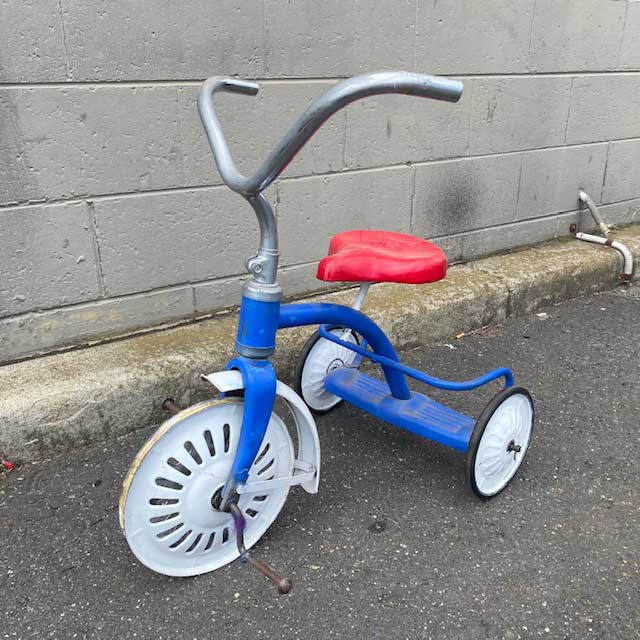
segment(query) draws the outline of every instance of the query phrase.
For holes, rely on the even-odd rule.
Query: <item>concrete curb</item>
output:
[[[205,398],[210,390],[199,380],[199,374],[221,369],[232,355],[237,315],[233,312],[198,323],[0,367],[0,451],[14,461],[39,459],[160,422],[165,417],[159,405],[169,395],[185,406]],[[444,340],[458,333],[505,320],[509,316],[531,312],[541,306],[616,286],[622,260],[617,251],[569,239],[552,241],[523,250],[451,267],[445,281],[419,286],[380,284],[372,287],[364,309],[386,331],[398,349]],[[282,379],[287,381],[310,328],[282,331],[274,362]],[[629,246],[636,259],[640,254],[640,225],[617,231],[616,237]],[[351,304],[353,291],[343,291],[313,298]]]

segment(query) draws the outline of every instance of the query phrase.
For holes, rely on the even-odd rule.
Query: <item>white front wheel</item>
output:
[[[479,497],[487,499],[499,494],[515,476],[523,461],[530,445],[534,419],[534,410],[532,398],[528,391],[523,388],[512,387],[499,392],[488,404],[477,421],[472,434],[466,456],[466,470],[467,480],[473,492]]]
[[[125,479],[120,500],[120,523],[131,550],[142,563],[154,571],[170,576],[192,576],[215,570],[239,558],[231,514],[214,508],[232,466],[241,429],[244,404],[241,399],[229,398],[203,402],[183,410],[164,423],[145,444],[136,457]],[[292,476],[294,455],[293,445],[286,426],[276,413],[272,413],[260,451],[250,471],[248,483]],[[245,544],[249,549],[261,538],[280,512],[288,495],[289,487],[264,489],[258,494],[242,494],[237,502],[246,519]]]

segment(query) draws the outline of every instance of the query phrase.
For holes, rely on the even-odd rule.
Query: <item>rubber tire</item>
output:
[[[305,362],[311,350],[321,337],[319,331],[315,331],[307,340],[304,345],[295,367],[293,383],[293,387],[296,393],[304,400],[302,389],[302,374]],[[313,415],[323,415],[329,413],[341,404],[343,400],[341,400],[328,409],[324,410],[315,409],[307,405]],[[353,335],[358,345],[361,343],[358,336],[354,331]],[[342,329],[345,327],[331,326],[328,330]]]
[[[466,481],[472,492],[483,501],[487,501],[495,497],[504,491],[518,474],[527,456],[534,433],[535,421],[535,407],[532,396],[528,390],[522,387],[510,387],[502,390],[494,396],[484,408],[474,427],[466,454],[465,463],[465,471]],[[477,451],[486,426],[496,410],[507,398],[515,394],[522,394],[528,398],[532,408],[532,416],[531,431],[527,448],[514,475],[499,491],[491,495],[485,495],[479,491],[475,481],[475,474],[474,470]]]

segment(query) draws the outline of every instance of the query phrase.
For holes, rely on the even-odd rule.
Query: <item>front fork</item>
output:
[[[227,480],[223,489],[220,509],[228,510],[230,503],[238,500],[238,487],[246,482],[252,465],[258,453],[268,425],[273,408],[276,392],[276,374],[268,359],[275,350],[276,334],[278,328],[282,290],[276,285],[260,285],[254,282],[249,282],[244,286],[235,346],[237,356],[228,363],[227,368],[241,371],[245,390],[243,418],[237,451]]]
[[[231,503],[236,503],[239,497],[237,487],[246,482],[251,468],[258,453],[266,432],[273,409],[276,392],[276,377],[274,369],[268,360],[256,360],[239,356],[228,362],[227,369],[236,369],[241,372],[244,385],[244,405],[241,430],[236,454],[226,483],[223,489],[221,503],[218,508],[222,510],[228,510]]]
[[[251,281],[246,284],[243,290],[235,348],[238,355],[228,363],[227,368],[241,371],[245,390],[243,419],[237,452],[230,472],[222,492],[222,497],[218,508],[228,510],[230,504],[238,499],[238,487],[246,481],[251,467],[258,453],[270,419],[276,394],[276,375],[268,359],[275,350],[277,329],[302,324],[321,324],[327,320],[322,317],[330,309],[335,320],[343,320],[345,338],[352,330],[352,324],[362,325],[360,332],[365,338],[370,337],[373,347],[377,346],[380,352],[397,360],[394,349],[377,326],[359,312],[369,289],[369,282],[361,285],[351,308],[334,305],[286,305],[282,308],[280,303],[282,291],[277,285],[265,285]],[[397,397],[410,397],[403,377],[389,368],[387,372],[391,388]],[[301,320],[296,311],[311,311]]]

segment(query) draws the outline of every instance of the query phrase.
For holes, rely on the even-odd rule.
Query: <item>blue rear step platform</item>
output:
[[[473,419],[441,404],[420,393],[412,391],[410,400],[400,400],[393,397],[386,382],[366,375],[353,368],[342,367],[328,374],[325,380],[325,387],[327,391],[368,412],[380,419],[386,421],[411,432],[462,452],[466,452],[475,423]]]

